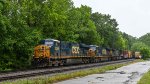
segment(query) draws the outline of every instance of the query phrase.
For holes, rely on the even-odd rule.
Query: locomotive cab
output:
[[[42,40],[41,43],[42,44],[48,46],[50,48],[50,52],[49,50],[51,56],[60,56],[60,41],[53,39],[44,39],[46,40]]]

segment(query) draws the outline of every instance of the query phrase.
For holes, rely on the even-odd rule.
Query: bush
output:
[[[140,51],[143,58],[144,59],[150,58],[150,49],[148,48],[142,48]]]

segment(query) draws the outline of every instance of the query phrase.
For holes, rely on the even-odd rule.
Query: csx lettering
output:
[[[79,47],[72,47],[72,53],[79,53]]]

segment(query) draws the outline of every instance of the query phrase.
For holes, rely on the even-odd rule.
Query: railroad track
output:
[[[16,72],[4,73],[0,73],[0,82],[2,82],[8,80],[12,80],[22,78],[24,78],[38,76],[50,74],[60,73],[68,71],[78,70],[79,68],[79,70],[82,69],[97,67],[108,65],[114,64],[123,63],[134,61],[134,59],[127,59],[129,60],[124,60],[112,61],[108,62],[96,63],[88,64],[78,65],[70,66],[66,66],[55,68],[38,69],[36,70],[37,69],[32,70],[20,71]]]

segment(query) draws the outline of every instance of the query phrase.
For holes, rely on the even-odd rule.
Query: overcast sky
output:
[[[118,21],[119,26],[118,26],[120,31],[125,32],[130,35],[137,37],[139,37],[149,32],[150,32],[150,0],[73,0],[74,4],[76,7],[80,7],[81,5],[81,4],[89,6],[92,8],[92,12],[97,12],[105,14],[109,14]]]

